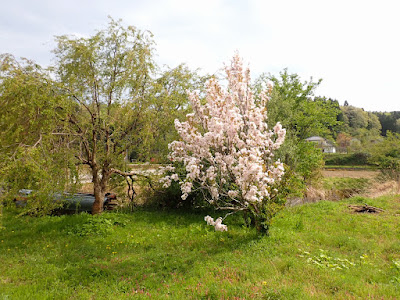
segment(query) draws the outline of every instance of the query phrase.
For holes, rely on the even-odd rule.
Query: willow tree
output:
[[[181,64],[174,68],[168,68],[160,73],[160,75],[154,80],[151,92],[152,103],[151,112],[153,116],[151,124],[152,140],[150,148],[147,152],[147,155],[159,162],[169,162],[168,157],[168,144],[180,137],[173,126],[175,119],[183,120],[187,113],[191,112],[191,108],[187,90],[196,90],[203,91],[205,83],[209,76],[201,76],[195,71],[190,70],[185,64]]]
[[[89,37],[80,37],[60,36],[56,37],[57,46],[54,51],[56,58],[54,69],[60,89],[64,95],[70,99],[69,106],[63,108],[67,113],[65,130],[60,135],[75,143],[75,157],[78,163],[89,166],[91,173],[95,198],[92,211],[95,215],[103,210],[103,200],[111,177],[115,174],[126,176],[131,175],[123,169],[123,159],[129,147],[142,143],[145,138],[148,101],[147,93],[151,84],[151,75],[155,68],[152,60],[154,43],[150,32],[137,30],[134,26],[123,27],[120,21],[111,20],[108,27]]]
[[[25,59],[19,61],[9,54],[2,54],[0,58],[0,176],[0,189],[3,189],[3,196],[9,194],[14,196],[17,191],[22,188],[33,189],[42,192],[26,210],[39,214],[48,212],[52,207],[52,202],[46,200],[47,196],[58,190],[66,188],[69,182],[68,177],[73,174],[74,164],[70,164],[72,158],[69,145],[60,139],[58,133],[64,131],[62,120],[66,118],[65,110],[58,108],[66,106],[66,100],[59,92],[55,83],[51,77],[49,72],[32,61]]]
[[[50,75],[38,65],[32,61],[25,59],[18,60],[10,54],[1,54],[0,59],[0,129],[1,133],[0,138],[0,164],[5,164],[8,160],[14,158],[20,147],[38,146],[43,137],[43,134],[51,131],[54,126],[53,120],[59,116],[56,107],[59,106],[60,98],[53,93]]]

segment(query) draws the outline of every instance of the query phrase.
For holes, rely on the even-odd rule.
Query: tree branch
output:
[[[112,174],[116,174],[120,175],[124,177],[130,177],[135,176],[145,178],[148,182],[151,188],[154,189],[151,183],[151,178],[149,176],[133,172],[125,172],[117,169],[111,168],[110,171],[110,175]]]

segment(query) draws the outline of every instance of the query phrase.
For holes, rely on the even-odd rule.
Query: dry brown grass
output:
[[[390,181],[380,182],[375,182],[367,192],[363,196],[369,197],[370,198],[374,198],[379,197],[385,195],[391,195],[400,194],[400,183],[392,180],[388,180]]]
[[[338,190],[327,190],[321,187],[315,186],[311,186],[307,187],[303,198],[296,198],[288,199],[288,206],[315,202],[323,200],[337,201],[346,198],[352,197],[357,195],[369,198],[374,198],[386,195],[393,195],[400,194],[400,183],[392,180],[383,180],[380,176],[380,171],[364,170],[323,170],[323,176],[329,178],[333,177],[342,178],[368,178],[371,184],[368,189],[358,194],[354,191],[350,189]]]
[[[385,180],[380,177],[381,173],[379,171],[365,170],[323,170],[323,175],[324,177],[361,178],[366,178],[371,179],[371,185],[368,190],[360,195],[370,198],[374,198],[379,197],[385,195],[392,195],[400,193],[400,183],[393,180]]]

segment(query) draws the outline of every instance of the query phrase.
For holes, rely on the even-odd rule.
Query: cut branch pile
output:
[[[349,205],[348,207],[354,211],[352,212],[361,213],[377,213],[384,212],[384,210],[376,207],[370,206],[366,204],[362,205]]]

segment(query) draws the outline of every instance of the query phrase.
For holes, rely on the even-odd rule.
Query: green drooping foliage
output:
[[[60,109],[65,103],[48,72],[33,62],[25,59],[20,63],[11,55],[5,54],[0,56],[0,129],[1,133],[0,142],[0,154],[2,158],[0,163],[4,163],[16,152],[18,148],[39,145],[42,139],[52,131],[57,128],[59,119],[66,115]]]
[[[151,114],[151,121],[150,126],[151,134],[148,152],[144,150],[141,154],[136,151],[132,158],[147,160],[151,160],[164,163],[168,162],[168,144],[177,139],[178,135],[174,127],[174,119],[183,120],[187,113],[191,112],[187,92],[190,90],[200,90],[204,89],[204,84],[208,77],[199,76],[195,71],[191,71],[186,65],[182,64],[174,68],[168,68],[159,75],[153,82],[149,94],[151,105],[148,112]]]
[[[10,55],[1,55],[0,67],[0,176],[1,180],[0,184],[6,199],[16,195],[18,190],[23,188],[40,190],[40,192],[26,209],[33,214],[40,214],[47,213],[53,206],[48,196],[56,191],[65,188],[74,189],[75,185],[68,179],[76,174],[75,166],[72,162],[73,157],[68,144],[63,144],[62,132],[64,125],[62,120],[66,117],[65,111],[61,108],[66,106],[66,100],[62,96],[55,82],[51,79],[50,74],[31,61],[25,59],[20,63]]]

